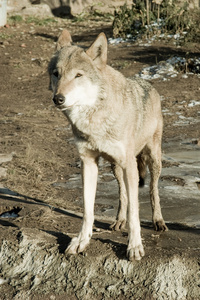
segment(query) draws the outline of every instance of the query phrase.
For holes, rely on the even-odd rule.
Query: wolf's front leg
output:
[[[129,233],[128,240],[127,255],[128,259],[132,261],[135,260],[140,260],[144,255],[144,251],[141,238],[141,231],[139,217],[138,191],[138,183],[139,179],[136,159],[132,158],[130,162],[130,159],[124,171],[124,180],[126,185],[128,198],[128,227]]]
[[[85,155],[82,159],[83,163],[83,171],[82,175],[83,179],[83,191],[84,205],[84,209],[83,222],[81,230],[78,236],[78,237],[73,238],[70,244],[66,250],[67,255],[68,254],[74,254],[78,253],[83,252],[89,243],[92,235],[92,230],[94,219],[94,205],[96,189],[97,184],[98,168],[97,161],[96,157],[90,156],[88,154],[87,158]]]

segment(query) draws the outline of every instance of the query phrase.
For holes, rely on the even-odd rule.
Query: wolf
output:
[[[153,223],[156,230],[165,231],[167,227],[162,216],[158,188],[158,182],[161,171],[161,144],[163,124],[159,94],[149,83],[137,77],[132,79],[125,78],[122,74],[107,64],[107,39],[104,33],[100,33],[96,39],[89,48],[85,50],[73,44],[69,31],[65,29],[58,38],[56,51],[49,64],[49,70],[51,86],[55,106],[63,112],[71,124],[75,141],[82,163],[83,192],[84,210],[82,227],[77,237],[73,238],[66,251],[67,254],[76,254],[84,251],[91,239],[94,219],[94,206],[97,183],[98,169],[98,160],[100,156],[111,162],[114,166],[114,172],[119,184],[120,198],[118,211],[115,223],[111,226],[115,231],[124,228],[127,219],[128,227],[128,237],[127,256],[130,261],[139,260],[145,255],[141,237],[141,230],[139,216],[138,194],[139,176],[143,182],[147,165],[149,168],[151,177],[150,186],[150,195]]]

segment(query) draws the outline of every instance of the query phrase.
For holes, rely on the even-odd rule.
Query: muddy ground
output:
[[[57,22],[49,22],[41,24],[22,22],[0,29],[0,121],[1,135],[0,139],[1,167],[7,169],[7,175],[1,178],[0,214],[11,211],[19,215],[15,218],[0,218],[0,300],[19,299],[162,299],[198,299],[200,292],[199,267],[200,259],[199,253],[200,247],[199,237],[200,229],[182,224],[169,223],[169,231],[165,233],[155,233],[150,222],[141,223],[146,255],[141,262],[131,263],[126,260],[127,230],[120,232],[111,232],[108,228],[114,218],[98,217],[95,222],[94,235],[86,252],[82,255],[65,257],[64,252],[71,238],[76,235],[81,225],[82,208],[80,188],[67,189],[61,185],[80,172],[80,161],[73,140],[69,125],[63,115],[55,109],[51,99],[51,93],[48,89],[49,81],[47,71],[48,62],[54,51],[56,38],[63,28],[68,28],[72,34],[74,42],[84,47],[89,46],[99,32],[104,31],[108,37],[112,37],[111,20],[75,22],[57,19]],[[193,100],[199,100],[200,88],[200,77],[191,74],[185,79],[180,72],[177,77],[164,81],[160,79],[151,81],[162,97],[162,110],[170,113],[164,115],[163,152],[175,152],[174,145],[178,145],[183,151],[185,141],[198,151],[200,134],[198,106],[187,106]],[[181,46],[175,45],[174,41],[153,42],[149,47],[136,43],[109,45],[108,59],[110,64],[127,76],[133,76],[143,68],[157,63],[175,55],[195,57],[200,57],[200,46],[196,44]],[[196,120],[195,122],[189,121],[186,126],[173,126],[179,119],[179,113],[189,120]],[[184,182],[170,174],[167,179],[182,185],[184,195]],[[169,168],[175,163],[163,161],[163,168]],[[200,170],[196,169],[196,177],[200,176]],[[110,173],[110,166],[106,165],[106,171]],[[101,166],[100,173],[105,170]]]

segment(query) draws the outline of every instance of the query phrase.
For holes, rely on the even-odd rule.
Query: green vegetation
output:
[[[13,15],[8,18],[8,24],[11,25],[15,25],[22,22],[23,21],[28,24],[29,24],[33,23],[34,25],[43,26],[47,25],[51,23],[57,23],[57,21],[56,19],[52,17],[46,18],[41,18],[33,16],[23,17],[19,15]]]
[[[8,19],[8,24],[13,25],[14,25],[23,21],[23,20],[22,16],[18,15],[13,15],[15,16],[10,16]]]
[[[6,40],[11,38],[15,35],[10,35],[5,33],[0,33],[0,40]]]
[[[49,25],[47,24],[53,23],[57,23],[57,20],[56,19],[52,17],[53,18],[40,18],[32,16],[28,16],[30,17],[27,17],[25,21],[26,21],[27,24],[32,23],[35,25],[42,26]]]
[[[112,14],[108,13],[104,13],[97,9],[94,9],[92,6],[91,9],[88,11],[84,11],[78,15],[74,17],[73,16],[72,22],[80,22],[89,20],[102,21],[100,20],[107,21],[105,20],[110,21],[114,19]],[[100,7],[100,4],[99,5]]]
[[[190,9],[188,2],[181,3],[176,0],[171,1],[169,0],[156,0],[153,2],[150,0],[134,0],[131,9],[125,4],[117,11],[115,13],[113,24],[113,37],[121,37],[125,38],[129,33],[133,36],[140,34],[145,34],[147,35],[164,33],[169,34],[175,34],[180,33],[187,32],[184,38],[185,41],[198,42],[200,41],[200,28],[199,24],[200,16],[200,9]],[[153,22],[154,23],[157,22],[156,26],[152,26]]]

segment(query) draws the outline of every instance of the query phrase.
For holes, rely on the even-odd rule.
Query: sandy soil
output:
[[[54,108],[48,88],[49,81],[47,71],[48,62],[54,51],[56,38],[63,28],[70,30],[75,42],[84,47],[89,46],[99,32],[104,31],[108,37],[112,37],[111,22],[101,21],[97,22],[93,21],[74,23],[67,20],[40,25],[23,23],[0,29],[0,101],[1,153],[6,154],[12,153],[13,159],[9,162],[0,165],[7,168],[7,176],[1,179],[0,213],[13,210],[20,215],[15,219],[0,219],[0,239],[1,243],[0,262],[0,299],[143,299],[196,299],[199,291],[198,281],[199,243],[199,230],[175,225],[169,226],[171,230],[164,234],[158,234],[153,231],[151,224],[143,224],[142,233],[145,240],[146,257],[139,264],[133,264],[135,270],[125,258],[127,232],[110,232],[108,228],[111,220],[96,220],[94,230],[94,236],[86,254],[68,258],[63,255],[70,240],[78,231],[81,225],[81,217],[82,207],[76,204],[81,195],[81,189],[67,190],[60,186],[55,188],[52,183],[67,181],[73,174],[80,173],[80,161],[73,140],[69,125],[63,115]],[[151,82],[163,97],[162,104],[163,110],[167,109],[174,114],[164,114],[163,151],[174,151],[171,141],[180,141],[187,140],[192,143],[198,143],[200,135],[198,122],[191,122],[186,126],[172,126],[179,119],[178,112],[188,118],[198,119],[199,113],[197,106],[187,108],[190,101],[199,99],[200,87],[200,78],[196,75],[189,75],[187,79],[180,74],[168,81],[156,80]],[[144,67],[152,65],[175,55],[195,57],[200,55],[200,45],[189,45],[179,48],[171,42],[157,42],[148,47],[132,43],[109,46],[109,64],[119,70],[126,76],[134,76]],[[175,274],[170,283],[166,280],[171,272]],[[173,285],[173,279],[186,276]],[[173,292],[167,290],[167,284],[171,284]]]

